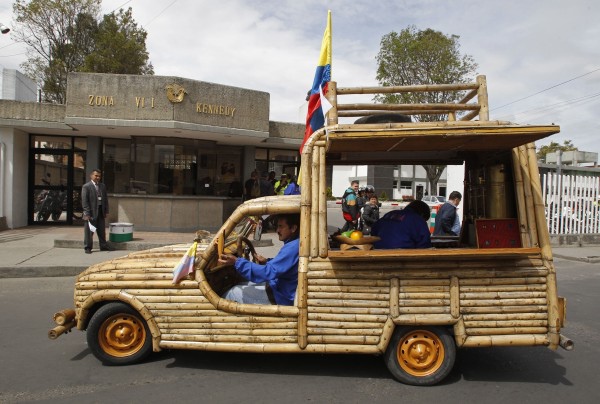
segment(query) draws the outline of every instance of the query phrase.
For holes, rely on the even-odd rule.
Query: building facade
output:
[[[46,104],[32,101],[0,100],[0,140],[2,147],[0,198],[0,216],[5,218],[5,226],[11,228],[40,223],[58,223],[75,224],[81,221],[80,189],[93,169],[100,168],[109,191],[110,213],[109,222],[132,222],[137,230],[174,231],[216,230],[241,201],[243,184],[253,170],[295,174],[299,165],[298,149],[304,133],[304,124],[269,121],[269,93],[176,77],[73,73],[68,77],[66,105]]]

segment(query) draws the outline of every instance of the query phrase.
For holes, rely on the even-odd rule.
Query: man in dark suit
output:
[[[104,251],[113,250],[106,241],[105,234],[105,218],[109,212],[109,206],[105,183],[100,183],[102,174],[99,169],[94,169],[90,175],[90,181],[83,185],[81,194],[82,198],[83,214],[83,219],[86,220],[84,227],[84,245],[85,253],[91,254],[93,243],[93,233],[90,224],[95,226],[100,246],[100,250]]]

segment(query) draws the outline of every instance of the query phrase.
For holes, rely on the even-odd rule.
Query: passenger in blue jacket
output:
[[[438,211],[435,219],[434,236],[457,236],[460,232],[460,220],[457,213],[457,208],[461,201],[462,197],[461,193],[457,191],[451,192],[447,201],[442,205]]]
[[[372,226],[371,235],[380,237],[382,239],[374,243],[374,247],[380,249],[395,249],[402,248],[406,249],[425,248],[431,248],[431,242],[430,233],[427,221],[430,216],[430,208],[425,202],[419,201],[412,201],[403,210],[392,210],[386,214]]]
[[[236,285],[224,294],[223,298],[241,303],[254,304],[264,304],[293,305],[298,281],[299,243],[299,215],[295,214],[278,215],[277,230],[279,240],[285,243],[275,258],[267,259],[258,253],[256,257],[259,263],[253,263],[246,259],[227,254],[222,254],[218,261],[220,265],[233,265],[238,272],[249,281]]]

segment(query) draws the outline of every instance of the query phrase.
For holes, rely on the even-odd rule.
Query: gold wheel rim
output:
[[[103,322],[99,332],[99,343],[103,351],[112,356],[117,357],[127,357],[133,355],[141,350],[144,344],[146,337],[146,330],[143,324],[137,317],[130,314],[118,314],[110,317]]]
[[[426,330],[416,330],[406,334],[401,339],[397,348],[397,360],[402,369],[412,376],[421,377],[427,376],[432,374],[438,370],[444,362],[445,354],[445,350],[442,342],[436,334]]]

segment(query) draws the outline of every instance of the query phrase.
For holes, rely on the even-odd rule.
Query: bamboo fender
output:
[[[156,352],[162,351],[159,345],[161,334],[153,316],[141,301],[134,296],[122,290],[116,290],[112,291],[98,291],[93,293],[86,299],[78,310],[79,314],[77,317],[77,329],[82,330],[87,322],[87,318],[90,309],[95,303],[103,301],[120,301],[128,304],[137,311],[145,320],[152,336],[153,351]]]

